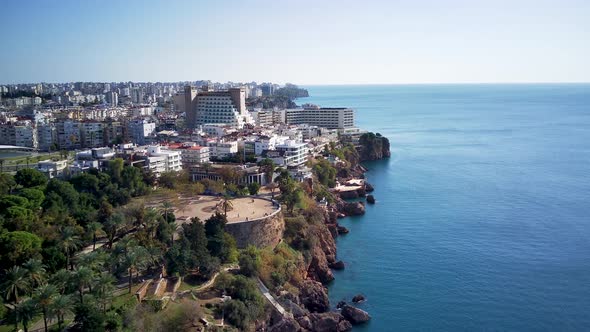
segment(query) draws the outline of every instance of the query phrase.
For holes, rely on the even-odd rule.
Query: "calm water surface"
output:
[[[590,330],[590,85],[449,85],[379,86],[307,86],[312,97],[301,99],[297,103],[310,102],[325,106],[346,106],[355,108],[357,126],[389,136],[392,147],[392,159],[368,163],[368,180],[375,185],[376,206],[368,206],[365,216],[343,219],[342,224],[350,229],[350,234],[338,238],[338,255],[347,265],[345,271],[335,271],[336,281],[329,287],[332,304],[362,292],[369,300],[359,306],[372,314],[372,321],[356,331],[423,330],[464,331],[516,331]]]

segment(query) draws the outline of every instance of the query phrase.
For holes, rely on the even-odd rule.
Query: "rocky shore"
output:
[[[334,279],[332,269],[338,270],[345,269],[345,263],[336,259],[336,237],[349,232],[346,228],[338,224],[338,218],[349,216],[361,215],[365,213],[365,202],[345,200],[367,197],[367,193],[373,192],[374,187],[365,180],[365,174],[368,170],[357,162],[355,166],[342,173],[347,175],[337,180],[344,184],[332,191],[333,202],[327,205],[323,211],[323,221],[315,223],[311,222],[306,235],[316,240],[311,241],[310,256],[305,265],[301,267],[304,279],[296,285],[298,290],[283,290],[278,295],[278,300],[292,315],[279,315],[275,313],[265,322],[266,326],[259,331],[269,331],[284,332],[297,331],[338,332],[351,330],[353,325],[365,323],[371,319],[370,314],[355,306],[366,300],[364,296],[359,294],[353,297],[351,303],[339,302],[334,311],[330,304],[326,285]],[[369,133],[361,137],[361,144],[358,148],[359,156],[358,162],[382,159],[390,156],[388,139],[378,134]],[[374,204],[376,199],[370,194],[367,203]]]
[[[347,303],[334,312],[330,305],[326,285],[334,279],[332,269],[344,269],[346,264],[336,259],[336,245],[335,240],[338,235],[349,233],[346,228],[338,224],[338,217],[364,214],[365,206],[363,202],[348,202],[337,196],[335,202],[327,206],[323,214],[323,223],[311,225],[312,229],[310,231],[317,235],[317,241],[313,241],[313,245],[310,249],[311,257],[306,266],[302,267],[305,278],[298,286],[297,292],[283,290],[278,296],[278,300],[286,309],[292,313],[294,317],[286,317],[279,315],[272,315],[266,323],[269,327],[260,331],[349,331],[354,324],[361,324],[371,319],[368,313]]]

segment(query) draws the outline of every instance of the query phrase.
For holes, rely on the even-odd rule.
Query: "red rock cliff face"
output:
[[[333,274],[329,266],[330,264],[335,262],[336,258],[336,245],[334,239],[334,235],[330,230],[328,224],[325,223],[320,225],[314,225],[310,228],[310,232],[316,236],[317,241],[313,241],[313,246],[311,250],[311,260],[307,270],[307,274],[308,278],[318,281],[324,284],[328,283],[334,279]]]

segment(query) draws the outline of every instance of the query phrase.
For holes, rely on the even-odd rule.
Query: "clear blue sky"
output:
[[[401,83],[516,82],[590,82],[590,0],[498,0],[407,0],[360,0],[235,1],[213,0],[208,1],[70,0],[0,0],[0,30],[2,34],[0,53],[0,83],[86,81],[172,81],[206,79],[217,81],[267,81],[306,84]]]

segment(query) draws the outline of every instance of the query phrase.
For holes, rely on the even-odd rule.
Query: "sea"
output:
[[[590,331],[590,84],[496,84],[450,85],[378,85],[306,86],[311,97],[298,99],[297,104],[312,103],[327,107],[350,107],[354,109],[356,126],[389,137],[392,155],[390,159],[365,163],[367,180],[375,186],[376,205],[367,205],[366,215],[341,219],[340,223],[351,231],[337,239],[338,257],[346,263],[344,271],[335,271],[335,280],[329,286],[331,305],[363,293],[367,300],[357,306],[373,316],[368,324],[354,327],[354,331]]]

